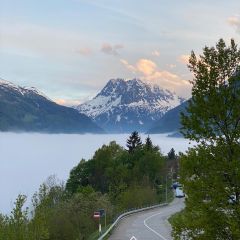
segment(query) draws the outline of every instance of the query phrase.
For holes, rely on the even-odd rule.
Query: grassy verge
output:
[[[88,239],[89,240],[97,240],[99,237],[99,233],[100,232],[96,231],[90,235]],[[105,227],[107,228],[103,227],[102,229],[102,233],[103,233],[112,225],[110,224]]]
[[[168,218],[168,221],[172,226],[173,224],[175,220],[175,218],[176,220],[181,212],[179,212],[174,214]]]

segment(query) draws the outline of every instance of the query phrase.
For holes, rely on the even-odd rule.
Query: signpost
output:
[[[100,209],[98,210],[100,213],[100,217],[105,217],[105,230],[106,228],[106,211],[104,209]]]
[[[95,211],[93,216],[94,218],[99,220],[99,235],[100,235],[102,230],[101,225],[101,218],[104,217],[105,217],[105,230],[106,228],[106,211],[104,209],[100,209],[97,211]]]
[[[99,236],[101,233],[101,226],[100,219],[101,215],[99,211],[95,211],[93,215],[93,216],[96,220],[97,218],[99,222]]]
[[[95,211],[93,217],[97,219],[100,218],[100,212],[96,211],[96,213]]]

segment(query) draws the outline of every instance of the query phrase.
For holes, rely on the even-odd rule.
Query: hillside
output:
[[[20,131],[41,132],[64,133],[100,133],[104,131],[94,123],[86,116],[73,109],[59,105],[49,99],[43,94],[34,88],[21,87],[13,84],[13,83],[0,79],[0,131]]]
[[[185,101],[180,105],[174,108],[169,111],[152,126],[147,132],[148,133],[154,134],[161,133],[166,133],[171,132],[178,133],[181,126],[180,119],[180,112],[184,112],[188,104],[188,101]]]

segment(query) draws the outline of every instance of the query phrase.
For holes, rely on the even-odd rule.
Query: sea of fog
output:
[[[110,141],[115,140],[119,144],[125,147],[129,134],[111,134],[99,135],[87,134],[83,135],[75,134],[33,134],[17,133],[0,133],[0,212],[5,213],[9,213],[13,206],[14,201],[18,194],[26,194],[29,200],[37,189],[38,190],[39,185],[45,181],[50,175],[55,175],[60,179],[65,181],[69,175],[69,171],[83,158],[87,159],[91,158],[96,150],[104,144],[108,144]],[[187,140],[180,138],[171,138],[163,134],[159,134],[150,136],[155,145],[159,145],[163,153],[167,154],[172,147],[178,152],[180,151],[184,152],[189,147],[189,143]],[[141,134],[142,139],[146,139],[146,135]]]

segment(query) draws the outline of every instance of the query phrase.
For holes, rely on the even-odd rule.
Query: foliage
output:
[[[176,158],[176,156],[175,151],[172,147],[168,154],[168,159],[171,160],[175,160]]]
[[[227,144],[231,149],[231,145],[238,141],[240,137],[240,119],[239,115],[240,93],[240,86],[239,82],[240,78],[240,50],[238,50],[234,40],[231,40],[231,44],[228,48],[221,38],[214,49],[214,47],[205,47],[199,61],[194,52],[192,52],[189,62],[189,67],[195,78],[191,82],[193,86],[192,91],[192,97],[187,108],[188,114],[182,114],[182,123],[183,125],[182,132],[187,138],[201,142],[220,143]]]
[[[48,237],[47,230],[44,225],[42,221],[38,221],[38,225],[37,228],[43,230],[46,234],[43,235],[41,231],[36,231],[36,229],[32,224],[33,220],[29,220],[28,216],[29,212],[29,208],[23,209],[23,207],[26,201],[26,196],[20,194],[17,198],[10,216],[5,216],[1,215],[0,218],[0,239],[9,240],[40,240],[49,239]]]
[[[61,239],[74,239],[84,239],[97,229],[98,222],[93,217],[93,212],[99,209],[105,209],[110,218],[112,215],[112,208],[107,196],[101,194],[96,192],[92,192],[90,193],[77,193],[67,200],[62,202],[54,210],[52,216],[49,220],[50,232],[50,239],[56,240]]]
[[[126,150],[114,142],[104,145],[96,151],[92,159],[85,161],[83,158],[78,165],[71,170],[69,178],[66,185],[60,182],[53,176],[40,186],[39,190],[33,196],[31,210],[23,208],[27,197],[20,195],[17,199],[13,210],[10,216],[0,215],[0,239],[9,240],[80,240],[87,239],[98,227],[98,222],[93,217],[93,213],[99,209],[104,209],[107,214],[107,224],[111,222],[116,215],[125,210],[157,203],[160,199],[158,186],[165,184],[163,173],[165,158],[160,152],[158,147],[154,146],[149,136],[146,140],[146,144],[137,144],[141,142],[139,135],[134,150],[130,152]]]
[[[145,141],[145,146],[148,151],[152,149],[153,149],[153,145],[151,140],[149,136],[149,134]]]
[[[130,186],[135,183],[142,183],[146,176],[149,180],[149,185],[154,187],[156,181],[160,181],[160,176],[162,172],[164,162],[164,158],[160,152],[158,147],[154,146],[151,142],[151,146],[149,143],[151,140],[149,137],[148,144],[141,147],[136,147],[135,151],[128,152],[114,142],[112,142],[108,145],[104,145],[99,149],[96,152],[92,159],[88,161],[81,161],[71,172],[66,185],[66,190],[71,194],[78,192],[81,187],[91,186],[97,191],[110,194],[113,200]],[[137,142],[141,142],[140,137]],[[131,136],[135,135],[134,132]]]
[[[239,113],[240,95],[239,75],[240,53],[235,43],[232,39],[229,48],[221,38],[216,45],[216,47],[205,47],[202,54],[199,60],[193,51],[189,63],[189,68],[194,74],[192,94],[192,99],[190,100],[187,114],[182,114],[182,133],[191,140],[198,142],[198,145],[188,151],[187,154],[181,156],[180,175],[187,197],[185,211],[180,215],[174,219],[173,226],[175,239],[240,239],[240,148],[239,144],[240,134],[240,117]]]
[[[137,131],[134,131],[129,137],[128,141],[127,139],[127,144],[128,152],[131,153],[137,148],[141,147],[142,143],[139,135]]]
[[[121,210],[136,208],[138,208],[154,204],[157,202],[157,197],[156,190],[150,187],[151,186],[134,185],[132,186],[131,186],[125,191],[120,195],[118,200],[119,202],[119,206]]]

